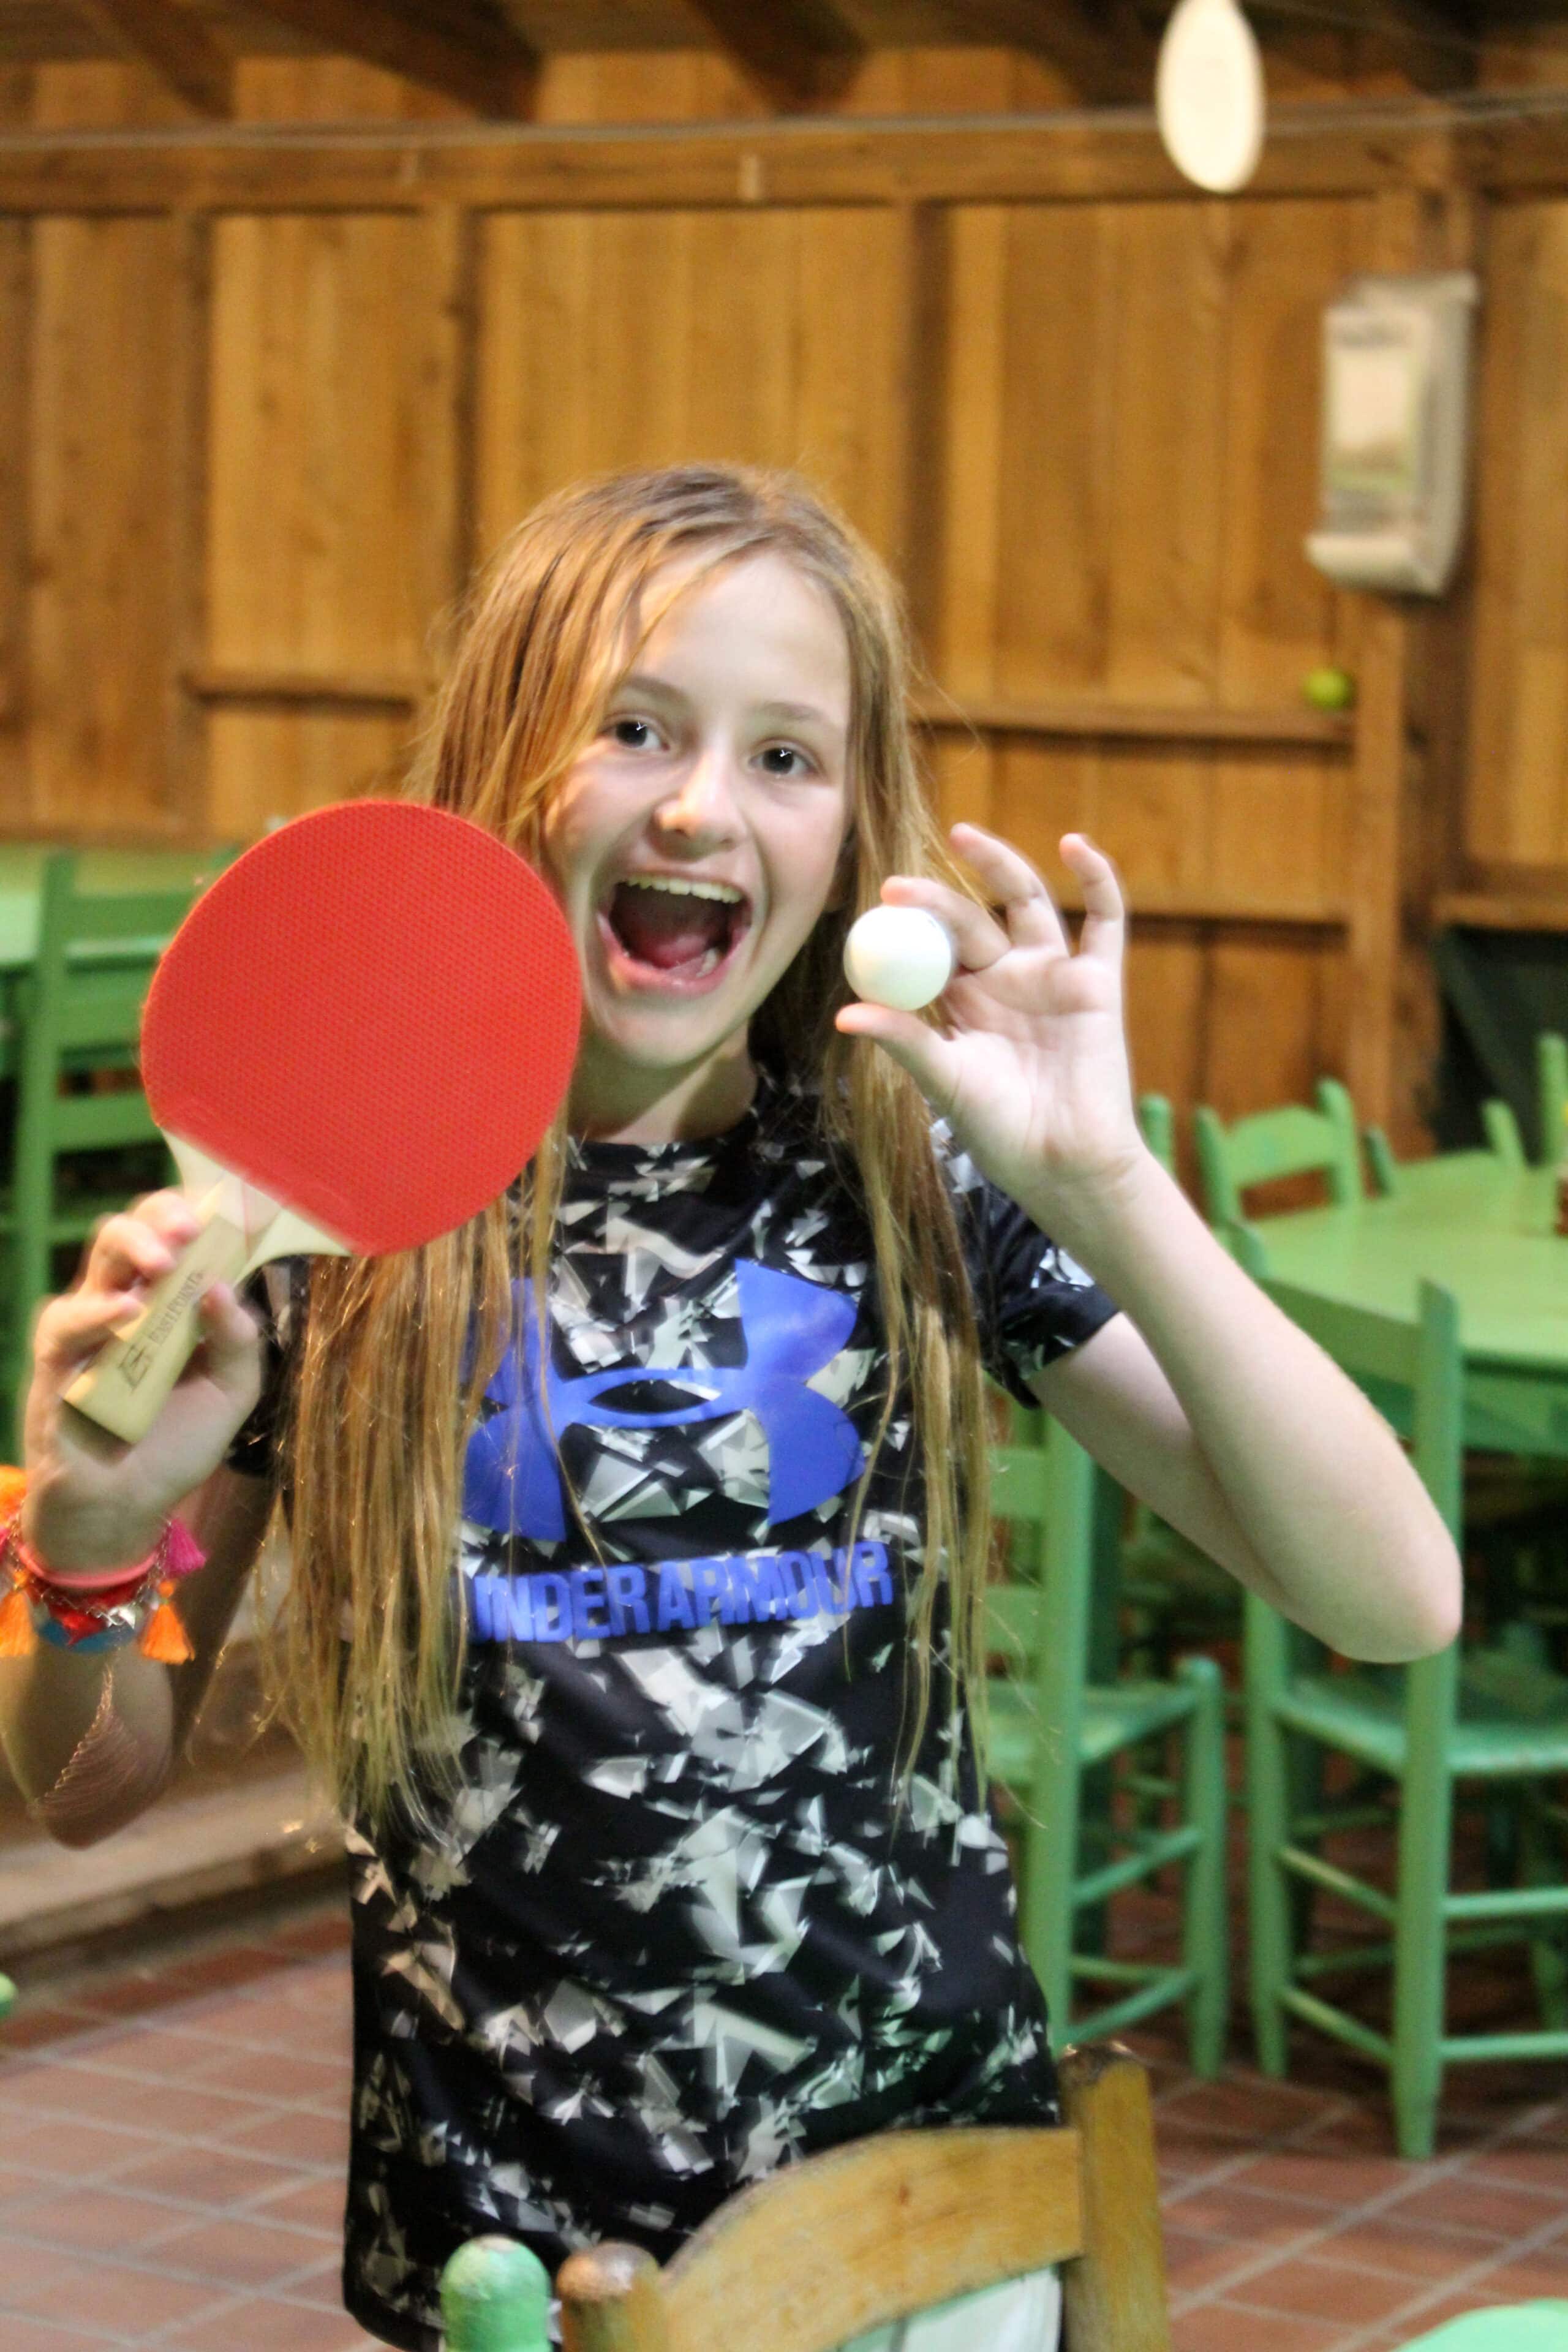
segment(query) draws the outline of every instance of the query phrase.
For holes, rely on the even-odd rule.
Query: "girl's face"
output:
[[[584,980],[584,1034],[568,1113],[574,1130],[648,1141],[717,1131],[744,1112],[755,1083],[745,1040],[750,1018],[784,971],[834,895],[849,816],[850,664],[843,626],[826,593],[783,557],[765,552],[726,567],[681,595],[646,641],[608,701],[600,732],[555,794],[545,823],[544,860],[576,940]]]

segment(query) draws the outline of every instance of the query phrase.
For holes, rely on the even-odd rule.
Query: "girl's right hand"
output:
[[[183,1194],[169,1189],[140,1199],[99,1227],[72,1290],[47,1301],[37,1320],[34,1367],[25,1413],[27,1538],[49,1564],[64,1570],[119,1567],[148,1551],[176,1505],[215,1472],[260,1395],[262,1354],[258,1326],[227,1285],[214,1285],[199,1303],[204,1339],[146,1435],[132,1446],[103,1431],[65,1404],[62,1394],[106,1339],[141,1307],[149,1286],[165,1272],[198,1227]]]

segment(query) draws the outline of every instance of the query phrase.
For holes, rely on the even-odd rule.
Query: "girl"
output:
[[[295,1265],[253,1294],[268,1336],[224,1287],[205,1301],[205,1346],[146,1440],[127,1451],[61,1408],[60,1390],[191,1228],[183,1201],[156,1193],[99,1233],[78,1286],[38,1321],[20,1538],[59,1585],[125,1580],[180,1507],[207,1559],[183,1598],[195,1663],[52,1645],[6,1664],[0,1696],[14,1769],[58,1835],[86,1841],[149,1802],[187,1730],[277,1494],[290,1525],[286,1685],[301,1737],[352,1823],[355,2080],[345,2275],[349,2308],[391,2345],[434,2346],[438,2269],[462,2238],[499,2227],[556,2265],[574,2244],[616,2235],[667,2255],[737,2186],[785,2160],[893,2124],[1055,2119],[1048,2036],[971,1736],[987,1548],[984,1375],[1055,1412],[1121,1481],[1313,1633],[1363,1659],[1408,1659],[1454,1637],[1458,1566],[1440,1522],[1384,1423],[1223,1252],[1139,1139],[1121,1011],[1123,911],[1110,864],[1079,835],[1060,844],[1087,908],[1077,954],[1043,880],[1013,847],[972,825],[935,836],[910,754],[907,663],[893,592],[871,555],[796,481],[726,467],[616,478],[552,499],[504,549],[474,610],[435,722],[421,793],[514,842],[550,877],[578,942],[586,1013],[568,1110],[523,1181],[464,1231],[405,1256]],[[847,926],[879,897],[940,914],[963,966],[931,1022],[849,1001],[839,966]]]

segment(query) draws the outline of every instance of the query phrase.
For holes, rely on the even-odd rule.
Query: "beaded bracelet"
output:
[[[9,1590],[0,1607],[0,1657],[29,1655],[39,1642],[93,1654],[118,1648],[134,1640],[143,1655],[168,1664],[185,1663],[195,1655],[187,1633],[171,1601],[176,1582],[205,1564],[205,1556],[181,1521],[170,1518],[153,1554],[108,1582],[89,1591],[58,1582],[29,1549],[20,1533],[19,1473],[0,1468],[0,1505],[16,1502],[0,1528],[0,1575],[9,1579]]]

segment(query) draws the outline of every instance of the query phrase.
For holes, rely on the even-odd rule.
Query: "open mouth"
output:
[[[750,926],[751,911],[745,894],[733,886],[695,878],[646,876],[623,879],[616,885],[599,917],[610,950],[612,970],[628,986],[688,992],[716,981]]]

